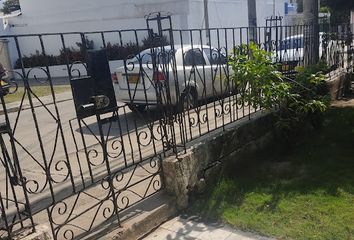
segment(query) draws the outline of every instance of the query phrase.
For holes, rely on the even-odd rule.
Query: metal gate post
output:
[[[25,227],[24,226],[23,222],[28,219],[30,220],[30,226],[33,232],[35,232],[35,227],[32,214],[31,207],[29,201],[28,195],[26,189],[26,179],[23,177],[15,144],[15,140],[13,134],[4,97],[6,95],[9,93],[9,89],[5,89],[5,86],[0,86],[0,99],[4,114],[5,122],[1,124],[0,129],[0,135],[1,149],[3,157],[3,167],[5,168],[6,174],[9,179],[6,178],[6,185],[8,180],[12,191],[13,199],[17,212],[21,227]],[[0,192],[1,198],[1,214],[4,219],[8,233],[10,234],[13,226],[10,225],[7,217],[5,209],[7,208],[8,195],[8,191],[6,189],[5,198]],[[15,187],[20,186],[22,189],[21,195],[22,193],[24,197],[24,209],[22,212],[20,209],[16,191]],[[6,145],[3,138],[4,134],[8,135],[10,144],[10,150]],[[5,199],[6,204],[2,203]],[[11,235],[7,236],[12,239]],[[24,215],[24,219],[22,218]]]
[[[171,16],[162,16],[160,12],[151,14],[146,18],[147,28],[152,30],[149,33],[149,37],[162,39],[165,37],[164,32],[168,32],[171,50],[167,52],[163,43],[163,41],[160,41],[159,47],[162,53],[167,55],[167,60],[169,56],[171,56],[171,66],[169,66],[170,63],[167,61],[162,62],[162,64],[159,64],[159,57],[157,57],[152,53],[153,64],[154,74],[159,70],[159,65],[161,66],[166,80],[164,85],[156,84],[157,105],[163,114],[163,119],[159,120],[164,133],[163,140],[164,150],[167,151],[172,149],[173,153],[177,154],[178,150],[177,147],[176,135],[174,121],[176,117],[174,112],[173,105],[178,104],[179,89],[178,84],[177,74],[175,73],[176,69],[174,54],[175,50],[174,45],[173,33]],[[173,73],[177,102],[177,103],[172,102],[171,97],[171,84],[170,77],[171,71]],[[150,22],[155,22],[157,26],[157,32],[155,33],[151,26]],[[166,91],[166,99],[162,99],[162,94],[165,87]],[[163,21],[167,21],[167,26],[166,30],[163,26]],[[150,50],[154,51],[154,47]],[[172,66],[172,71],[169,70]]]

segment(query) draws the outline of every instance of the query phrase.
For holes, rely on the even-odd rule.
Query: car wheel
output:
[[[180,105],[179,109],[182,111],[184,111],[192,109],[196,107],[197,107],[198,103],[197,98],[197,94],[195,90],[191,88],[187,88],[181,95],[180,100]]]
[[[133,112],[137,112],[139,113],[145,111],[146,107],[146,105],[140,105],[128,104],[129,109]]]

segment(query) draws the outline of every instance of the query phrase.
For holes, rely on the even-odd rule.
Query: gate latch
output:
[[[84,110],[98,110],[103,109],[109,106],[110,102],[110,98],[104,95],[98,95],[96,96],[92,96],[91,99],[91,103],[87,104],[81,105],[81,109]]]

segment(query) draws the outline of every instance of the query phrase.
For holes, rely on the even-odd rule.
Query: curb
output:
[[[150,233],[163,223],[175,216],[177,212],[176,206],[176,202],[174,197],[168,195],[163,191],[158,193],[153,197],[149,199],[145,199],[141,204],[147,204],[150,206],[156,204],[158,205],[156,206],[146,212],[141,213],[134,217],[127,216],[128,218],[124,220],[121,227],[111,227],[111,229],[107,229],[99,236],[95,235],[91,236],[93,240],[94,239],[98,239],[103,240],[107,239],[118,240],[135,240],[144,238],[148,234]],[[141,209],[138,206],[137,209]],[[155,203],[150,202],[148,201],[152,201]]]

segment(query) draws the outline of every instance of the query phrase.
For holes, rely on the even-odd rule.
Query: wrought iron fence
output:
[[[162,189],[161,160],[168,155],[184,153],[189,142],[217,129],[225,129],[227,125],[244,118],[250,118],[253,113],[258,111],[240,97],[239,93],[246,90],[230,79],[232,73],[228,57],[236,47],[254,41],[263,49],[272,54],[272,60],[284,74],[296,74],[296,67],[304,65],[310,52],[307,46],[315,39],[307,34],[312,26],[271,26],[255,28],[223,28],[176,30],[172,28],[171,18],[157,14],[147,18],[147,29],[47,34],[33,34],[1,37],[8,39],[18,57],[14,64],[20,68],[13,71],[13,80],[2,83],[0,95],[2,107],[2,123],[0,127],[1,165],[0,207],[1,211],[0,238],[10,238],[19,231],[27,228],[34,232],[36,223],[49,222],[55,239],[78,239],[100,229],[106,222],[119,224],[132,214],[131,207]],[[353,47],[352,28],[346,27],[339,30],[327,28],[320,36],[320,57],[333,69],[353,70]],[[72,93],[57,93],[58,86],[70,83]],[[102,59],[89,59],[97,53],[91,49],[105,49]],[[9,96],[18,93],[20,101],[9,104]],[[54,77],[61,71],[67,72],[63,78]],[[39,89],[44,87],[49,95],[43,96]]]

